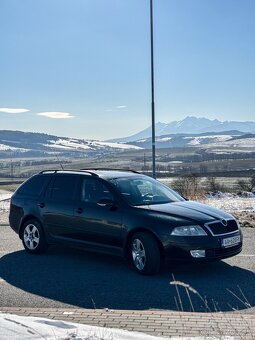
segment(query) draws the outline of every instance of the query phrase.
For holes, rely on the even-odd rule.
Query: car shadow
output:
[[[64,307],[68,305],[73,307],[136,310],[153,309],[178,310],[202,312],[207,311],[231,311],[235,309],[243,310],[250,306],[255,306],[255,274],[250,271],[231,265],[223,261],[216,263],[169,265],[165,265],[157,276],[141,276],[127,266],[121,258],[106,255],[90,253],[75,249],[58,246],[51,246],[45,255],[30,255],[24,251],[18,251],[2,256],[0,260],[0,277],[13,286],[22,290],[25,295],[25,299],[21,302],[23,307],[33,307],[37,298],[42,302],[39,307],[44,305],[48,307]],[[179,282],[173,284],[174,279]]]

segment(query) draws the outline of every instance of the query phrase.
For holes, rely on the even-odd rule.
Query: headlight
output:
[[[193,225],[189,226],[182,226],[174,228],[172,232],[171,231],[171,235],[176,236],[207,236],[207,233],[198,225]]]

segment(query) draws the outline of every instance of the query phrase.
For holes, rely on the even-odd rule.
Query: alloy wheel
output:
[[[23,237],[24,238],[24,242],[26,246],[29,250],[33,250],[36,249],[39,244],[40,240],[40,236],[38,228],[33,224],[29,224],[25,227]]]
[[[146,261],[146,256],[144,247],[142,243],[139,239],[134,239],[132,245],[132,254],[133,262],[136,268],[140,271],[141,271],[144,269]]]

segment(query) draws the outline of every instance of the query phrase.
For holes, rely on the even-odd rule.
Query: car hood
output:
[[[160,213],[176,218],[184,219],[186,220],[195,221],[199,223],[204,223],[224,219],[233,219],[233,216],[229,214],[222,210],[200,203],[192,201],[183,201],[179,202],[175,202],[163,204],[147,205],[139,206],[139,208],[147,209],[153,212]]]

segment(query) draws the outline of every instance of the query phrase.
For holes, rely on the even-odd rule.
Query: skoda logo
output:
[[[222,219],[221,222],[223,226],[227,226],[227,221],[224,219]]]

